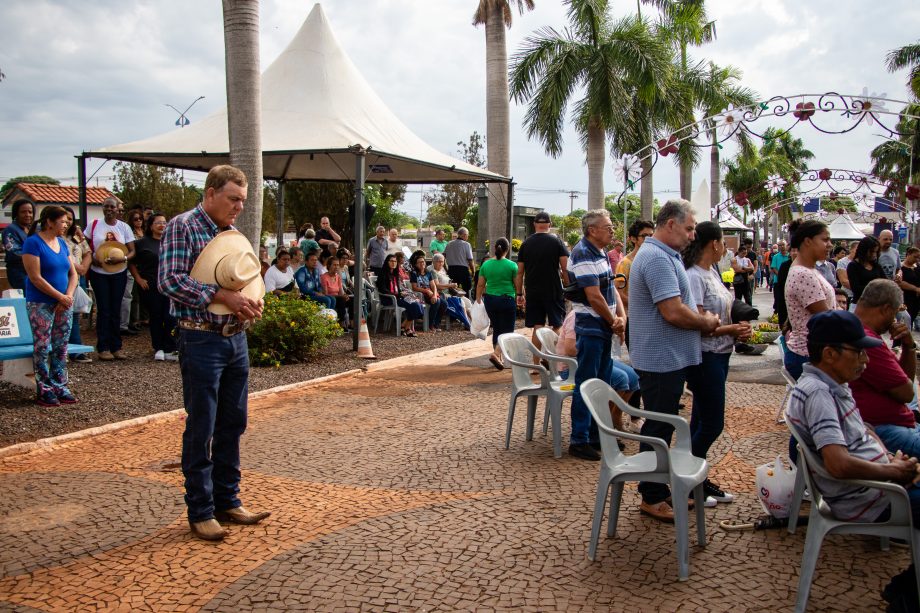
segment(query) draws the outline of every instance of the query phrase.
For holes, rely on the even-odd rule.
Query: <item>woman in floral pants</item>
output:
[[[33,364],[37,391],[37,404],[47,407],[56,407],[62,404],[75,404],[77,400],[67,386],[68,380],[66,365],[67,347],[72,321],[73,295],[79,279],[70,257],[70,252],[63,238],[68,226],[68,217],[65,208],[47,205],[42,211],[41,216],[23,245],[23,262],[27,277],[25,288],[28,312],[34,340]]]

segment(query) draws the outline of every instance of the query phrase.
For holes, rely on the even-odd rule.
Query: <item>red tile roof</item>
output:
[[[22,191],[29,199],[38,204],[54,203],[67,204],[79,204],[79,188],[75,186],[63,186],[29,183],[18,183],[14,188]],[[87,204],[102,204],[105,198],[115,195],[106,188],[98,187],[86,187]]]

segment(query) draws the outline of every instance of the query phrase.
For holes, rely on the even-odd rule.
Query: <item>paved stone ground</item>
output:
[[[510,450],[503,449],[510,373],[492,370],[485,358],[487,343],[472,343],[401,360],[399,368],[383,363],[346,378],[264,396],[252,401],[250,427],[243,440],[243,500],[251,509],[272,509],[273,517],[257,527],[232,526],[230,537],[218,545],[192,539],[185,522],[179,461],[182,419],[164,420],[0,460],[0,611],[125,610],[187,611],[208,610],[414,611],[453,610],[775,611],[792,609],[805,531],[725,532],[719,520],[747,521],[762,514],[754,494],[754,468],[786,449],[787,433],[773,419],[784,388],[760,383],[729,383],[726,432],[711,451],[712,478],[737,495],[737,502],[706,511],[707,547],[691,547],[691,580],[678,584],[672,528],[638,514],[636,485],[627,485],[618,536],[601,539],[596,563],[585,559],[598,464],[553,456],[550,437],[525,442],[523,418],[516,419]],[[879,591],[890,576],[908,564],[907,550],[880,551],[878,539],[832,537],[824,543],[810,602],[812,611],[882,610]]]

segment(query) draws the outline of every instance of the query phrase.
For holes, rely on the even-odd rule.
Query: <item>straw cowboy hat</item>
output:
[[[265,296],[265,286],[261,274],[261,264],[246,236],[236,230],[227,230],[220,233],[206,245],[198,257],[190,274],[193,279],[206,284],[214,284],[231,291],[241,291],[248,299],[259,300]],[[209,311],[216,314],[231,314],[230,310],[225,304],[212,302],[208,307]]]
[[[96,251],[96,257],[101,262],[101,266],[107,273],[118,273],[127,269],[127,261],[128,247],[124,244],[117,241],[105,241],[100,245]],[[114,261],[106,262],[110,257]]]

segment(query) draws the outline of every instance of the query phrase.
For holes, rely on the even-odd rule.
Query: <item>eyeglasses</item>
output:
[[[842,345],[835,347],[839,350],[844,351],[850,351],[854,353],[859,356],[868,354],[864,348],[858,348]]]
[[[653,233],[640,233],[638,237],[639,238],[643,239],[646,238],[653,236]]]
[[[614,228],[613,225],[604,225],[602,226],[592,226],[593,228],[607,232],[613,232]]]

